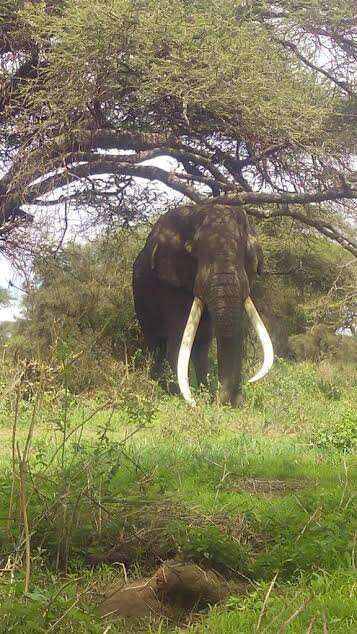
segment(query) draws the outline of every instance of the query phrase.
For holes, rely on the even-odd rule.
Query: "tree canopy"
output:
[[[34,213],[52,218],[57,204],[62,203],[64,230],[68,204],[91,210],[93,222],[134,218],[156,202],[154,194],[137,183],[160,183],[170,200],[170,192],[194,203],[210,198],[246,208],[248,213],[260,218],[291,217],[333,239],[356,255],[357,251],[350,223],[345,221],[352,212],[357,190],[353,161],[355,149],[353,71],[355,60],[353,1],[349,0],[308,1],[288,0],[283,2],[214,0],[94,0],[26,2],[22,0],[3,0],[0,10],[0,115],[1,119],[0,142],[0,238],[5,249],[14,247]],[[173,161],[169,169],[159,158],[170,157]]]

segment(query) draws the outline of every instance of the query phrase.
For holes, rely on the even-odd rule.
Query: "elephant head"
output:
[[[188,368],[192,346],[203,312],[207,310],[213,326],[217,342],[218,369],[221,388],[221,401],[236,404],[240,396],[240,385],[243,333],[242,329],[243,313],[245,311],[263,346],[264,360],[262,368],[250,381],[255,381],[263,377],[269,370],[273,362],[273,351],[271,341],[250,297],[250,279],[254,273],[261,273],[263,266],[262,252],[253,228],[249,223],[246,213],[242,210],[216,204],[196,207],[179,207],[162,216],[154,227],[147,241],[150,265],[156,276],[170,285],[186,289],[192,296],[192,305],[184,331],[178,356],[177,373],[179,386],[182,394],[187,401],[194,405],[188,381]]]

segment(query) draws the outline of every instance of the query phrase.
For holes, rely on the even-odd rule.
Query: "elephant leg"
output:
[[[170,336],[167,342],[166,358],[169,365],[169,376],[167,376],[167,388],[170,393],[175,394],[179,394],[180,392],[177,382],[177,365],[178,357],[181,341],[181,337],[173,336]]]
[[[195,343],[192,349],[191,358],[195,371],[196,376],[197,384],[207,386],[208,362],[208,355],[209,343],[203,342]]]
[[[152,356],[151,378],[160,382],[162,377],[164,373],[166,352],[166,340],[162,339],[156,341],[154,345],[149,346],[149,350]]]
[[[208,362],[208,357],[209,349],[212,338],[212,328],[210,319],[208,313],[204,311],[197,333],[194,344],[192,349],[191,358],[196,374],[197,384],[207,386]]]
[[[208,362],[208,356],[210,344],[212,340],[212,326],[210,317],[206,309],[203,313],[200,324],[197,331],[191,354],[191,358],[195,371],[197,384],[207,386]]]

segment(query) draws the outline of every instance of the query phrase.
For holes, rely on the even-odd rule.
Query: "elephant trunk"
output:
[[[220,271],[215,274],[212,274],[205,294],[205,298],[209,312],[210,313],[217,336],[234,337],[237,330],[237,324],[241,324],[243,301],[249,294],[249,288],[248,281],[245,275],[239,275],[236,268],[232,269],[226,266],[224,272]]]
[[[213,323],[217,344],[218,377],[220,386],[219,393],[219,399],[222,404],[227,403],[236,404],[240,390],[243,337],[243,302],[249,293],[249,285],[244,270],[239,274],[237,268],[226,267],[224,272],[221,271],[211,277],[210,284],[207,290],[207,299],[208,309]]]

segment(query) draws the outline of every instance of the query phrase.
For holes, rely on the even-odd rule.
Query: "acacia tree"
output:
[[[49,219],[56,204],[65,202],[97,210],[96,220],[111,213],[129,217],[148,202],[142,187],[134,186],[134,182],[159,182],[187,202],[199,203],[208,199],[246,208],[247,213],[259,218],[288,216],[338,242],[356,256],[357,250],[349,224],[342,221],[352,211],[357,192],[356,174],[353,170],[354,135],[352,71],[355,58],[353,0],[289,0],[270,2],[266,0],[110,0],[44,1],[3,0],[0,10],[0,57],[1,63],[0,130],[0,236],[3,243],[12,246],[31,216],[45,210]],[[170,170],[152,160],[162,157],[175,159]]]

